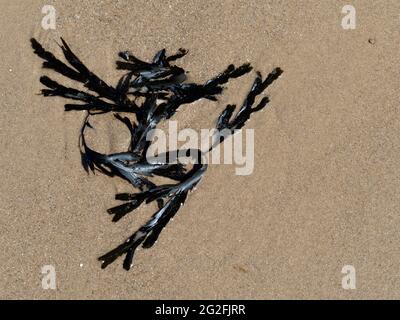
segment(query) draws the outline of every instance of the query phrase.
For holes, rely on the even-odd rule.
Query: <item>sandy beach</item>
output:
[[[400,299],[400,129],[399,114],[400,92],[400,2],[393,0],[351,0],[356,12],[356,29],[346,31],[342,26],[342,8],[347,2],[332,0],[195,1],[127,1],[0,0],[1,86],[0,255],[0,298],[7,299],[387,299]],[[205,177],[152,249],[138,251],[133,269],[128,272],[122,269],[121,258],[103,271],[97,258],[123,241],[149,217],[151,210],[145,207],[118,223],[113,223],[106,210],[116,203],[114,193],[132,191],[122,179],[86,174],[80,164],[78,136],[84,112],[64,112],[65,99],[41,97],[39,77],[44,74],[60,79],[55,73],[41,68],[41,60],[34,55],[29,40],[32,36],[60,58],[59,38],[63,37],[86,65],[108,82],[115,85],[122,73],[114,68],[118,51],[130,50],[143,59],[151,59],[157,50],[165,48],[172,53],[182,47],[190,51],[180,62],[194,82],[203,82],[226,68],[228,64],[249,62],[265,75],[275,67],[282,67],[284,74],[268,91],[271,102],[265,110],[252,118],[247,127],[255,130],[255,165],[253,175],[237,177],[234,165],[211,165]],[[217,102],[200,101],[178,113],[175,119],[182,128],[207,128],[213,126],[217,117],[227,104],[242,102],[254,77],[254,73],[232,83]],[[118,150],[127,138],[116,126],[106,121],[101,128],[97,146],[102,151]],[[55,266],[57,289],[42,289],[42,268],[45,264]],[[43,5],[52,5],[57,13],[56,30],[42,28]],[[342,268],[347,265],[355,266],[356,290],[342,289]],[[65,80],[62,84],[73,85],[73,81]]]

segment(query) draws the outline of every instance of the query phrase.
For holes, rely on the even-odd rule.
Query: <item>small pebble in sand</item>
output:
[[[376,42],[377,41],[373,38],[371,38],[367,41],[371,44],[374,45]]]
[[[83,267],[83,263],[80,263],[79,267],[80,266],[81,269]]]

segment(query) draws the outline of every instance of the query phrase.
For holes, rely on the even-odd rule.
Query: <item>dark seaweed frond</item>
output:
[[[87,103],[84,105],[68,104],[64,107],[66,111],[73,110],[89,110],[94,112],[97,111],[107,111],[119,110],[119,106],[114,104],[108,103],[90,94],[71,88],[65,87],[45,76],[42,76],[39,81],[49,89],[42,89],[42,93],[45,97],[50,96],[58,96],[75,100],[79,100]]]
[[[66,59],[72,67],[70,67],[58,59],[51,53],[45,50],[36,40],[32,38],[31,43],[34,53],[46,61],[42,64],[44,68],[51,69],[73,80],[83,83],[86,88],[98,95],[96,96],[71,88],[65,87],[52,80],[47,77],[42,77],[41,82],[51,90],[47,89],[42,90],[42,94],[46,96],[58,96],[82,101],[87,103],[82,105],[76,104],[68,104],[65,108],[66,111],[77,110],[87,110],[94,113],[98,112],[103,113],[112,111],[125,112],[136,112],[138,108],[136,104],[127,97],[127,84],[122,79],[117,88],[110,86],[89,70],[73,52],[65,41],[61,38],[62,43],[61,48]],[[100,98],[105,98],[115,103],[109,103]]]
[[[236,107],[235,105],[228,105],[220,115],[217,121],[216,128],[223,135],[219,135],[210,150],[223,141],[227,137],[227,133],[232,134],[234,131],[242,128],[250,118],[251,114],[261,110],[269,103],[269,98],[264,96],[256,106],[254,106],[256,97],[264,92],[283,72],[280,68],[276,68],[268,75],[264,81],[262,79],[262,75],[258,72],[255,80],[248,95],[247,96],[243,104],[232,120],[232,117]]]
[[[82,82],[82,76],[75,69],[71,68],[64,63],[58,59],[51,53],[45,50],[41,45],[36,39],[32,38],[31,40],[31,44],[35,54],[36,54],[45,61],[43,64],[43,68],[52,69],[57,72],[73,80]]]
[[[207,87],[212,87],[219,86],[226,83],[231,79],[240,77],[250,72],[252,69],[251,65],[248,63],[246,63],[237,68],[233,65],[229,65],[227,69],[214,78],[206,82],[204,86]]]
[[[269,101],[269,97],[264,97],[256,107],[253,107],[255,100],[255,98],[259,95],[281,75],[283,71],[279,68],[277,68],[268,75],[264,81],[262,81],[262,77],[260,73],[258,73],[253,85],[247,97],[242,106],[232,121],[229,121],[232,115],[234,107],[228,105],[224,111],[218,122],[221,129],[229,129],[233,130],[242,128],[250,117],[251,114],[258,111],[262,109],[266,106]]]
[[[202,99],[216,101],[218,96],[223,92],[225,84],[250,72],[252,68],[250,64],[244,64],[238,67],[231,64],[221,73],[202,84],[186,83],[186,70],[172,63],[187,55],[187,50],[181,49],[175,54],[168,56],[165,49],[158,51],[150,62],[143,61],[128,51],[118,53],[121,60],[117,61],[117,69],[126,70],[115,87],[109,85],[86,67],[82,61],[75,55],[67,43],[61,38],[61,49],[67,63],[63,62],[47,51],[35,39],[31,39],[31,44],[35,54],[44,60],[43,66],[82,84],[89,92],[67,87],[45,76],[39,79],[46,88],[41,91],[45,97],[56,95],[73,101],[64,105],[66,111],[85,111],[86,115],[80,133],[80,149],[82,166],[86,172],[99,172],[111,177],[118,177],[130,183],[138,192],[116,194],[115,199],[125,202],[107,210],[115,223],[144,204],[152,202],[157,203],[158,209],[148,221],[119,246],[99,258],[102,262],[102,268],[106,267],[119,257],[125,255],[123,266],[128,271],[132,265],[135,251],[140,245],[144,248],[151,248],[159,237],[161,232],[185,202],[190,191],[198,185],[208,168],[203,159],[206,154],[196,149],[172,150],[153,158],[147,157],[147,151],[152,142],[148,140],[148,135],[159,123],[172,117],[181,106]],[[108,154],[99,153],[91,148],[86,141],[86,130],[94,129],[89,121],[90,117],[113,111],[116,119],[122,123],[129,131],[131,138],[127,148],[118,153]],[[283,73],[278,67],[264,79],[258,72],[253,85],[239,111],[234,115],[235,105],[228,105],[218,118],[216,126],[218,133],[228,130],[228,135],[244,126],[252,114],[264,108],[270,100],[266,96],[255,105],[256,98]],[[155,176],[170,179],[171,183],[157,184],[152,180]],[[192,158],[194,164],[190,167],[182,162],[181,156]],[[209,151],[226,137],[219,136]],[[133,113],[136,119],[131,119],[121,113]]]
[[[113,262],[120,256],[125,254],[125,257],[123,265],[124,269],[129,270],[132,265],[135,249],[143,243],[154,230],[158,237],[161,230],[159,230],[160,227],[164,228],[166,224],[177,212],[186,199],[187,193],[183,192],[173,197],[159,210],[155,213],[151,219],[123,243],[113,250],[99,258],[102,263],[102,268],[106,267]],[[154,235],[147,243],[147,247],[150,242],[154,244]]]
[[[115,222],[119,221],[121,219],[127,214],[133,211],[139,207],[146,199],[145,195],[143,193],[141,194],[136,194],[134,197],[133,194],[130,198],[130,201],[121,205],[111,208],[107,210],[108,213],[114,216],[112,221]],[[123,197],[118,197],[118,195],[116,195],[116,199],[120,200],[121,199],[127,199]]]
[[[183,164],[177,163],[179,164],[161,165],[156,166],[152,172],[154,175],[169,178],[178,181],[183,181],[186,176],[186,170]]]
[[[72,51],[66,42],[61,37],[62,44],[61,48],[67,61],[79,72],[82,78],[82,81],[87,88],[92,91],[97,92],[99,96],[107,98],[113,101],[119,101],[120,97],[116,89],[108,85],[101,79],[96,75],[89,70]]]

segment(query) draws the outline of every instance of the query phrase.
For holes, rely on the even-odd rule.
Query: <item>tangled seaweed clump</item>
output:
[[[157,202],[158,209],[148,221],[119,246],[99,258],[103,269],[113,262],[120,256],[125,255],[123,266],[127,271],[131,268],[135,251],[140,245],[147,249],[154,245],[163,229],[174,216],[185,202],[189,192],[199,183],[207,169],[207,165],[202,159],[204,155],[222,142],[226,134],[218,136],[218,132],[227,131],[231,134],[243,127],[252,114],[263,109],[269,102],[268,97],[263,97],[256,105],[256,98],[264,92],[283,72],[280,68],[275,68],[264,80],[258,71],[249,93],[235,115],[236,106],[228,105],[221,113],[216,124],[216,136],[212,138],[214,142],[209,150],[203,151],[196,149],[179,150],[179,155],[183,153],[196,160],[191,167],[178,161],[174,162],[177,150],[169,151],[163,157],[168,161],[155,163],[146,158],[146,154],[151,144],[146,135],[161,122],[170,119],[180,107],[203,98],[213,101],[217,101],[217,96],[223,92],[224,86],[230,79],[238,78],[250,72],[252,68],[250,64],[244,64],[238,67],[230,65],[221,73],[203,84],[186,83],[186,71],[173,63],[186,55],[188,50],[180,49],[175,55],[167,56],[165,49],[157,52],[151,62],[142,61],[127,51],[119,53],[120,60],[117,61],[117,69],[126,71],[114,88],[89,70],[73,52],[65,41],[61,38],[61,48],[68,64],[61,61],[50,52],[45,50],[37,40],[30,39],[35,54],[44,60],[42,68],[51,69],[70,79],[81,83],[89,90],[87,92],[64,86],[46,76],[41,76],[40,81],[46,88],[40,92],[46,97],[57,96],[73,100],[65,106],[65,111],[86,111],[86,116],[80,132],[80,150],[84,169],[88,172],[100,172],[111,177],[117,176],[129,182],[138,192],[130,194],[126,193],[116,194],[115,198],[124,203],[108,210],[115,223],[144,203]],[[127,150],[112,154],[102,154],[90,148],[85,139],[86,130],[93,128],[89,121],[92,116],[112,112],[117,120],[122,122],[129,130],[131,137]],[[157,185],[150,179],[155,176],[169,178],[176,183]],[[136,120],[132,121],[121,113],[134,114]]]

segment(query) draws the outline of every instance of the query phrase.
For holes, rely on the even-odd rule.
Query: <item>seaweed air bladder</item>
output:
[[[73,52],[66,42],[61,38],[61,49],[66,62],[61,61],[34,39],[30,41],[35,54],[44,60],[43,68],[50,69],[63,76],[83,84],[85,91],[65,86],[46,76],[41,76],[40,81],[46,88],[41,90],[42,95],[46,97],[58,96],[69,99],[70,103],[65,104],[65,111],[80,111],[86,113],[80,132],[80,148],[83,169],[88,172],[99,172],[110,177],[119,177],[132,185],[134,193],[117,193],[115,197],[121,204],[108,210],[114,222],[118,222],[143,204],[153,202],[157,203],[157,210],[148,221],[114,249],[98,258],[101,262],[101,267],[105,268],[120,257],[124,256],[123,266],[127,271],[132,267],[135,251],[138,247],[149,248],[154,245],[163,229],[176,214],[187,199],[189,192],[199,184],[207,169],[207,164],[204,160],[206,154],[225,140],[227,130],[231,135],[244,127],[251,115],[265,108],[269,102],[268,96],[258,98],[283,72],[280,68],[276,68],[264,78],[258,71],[249,92],[241,106],[229,105],[222,111],[216,122],[214,142],[208,150],[193,149],[179,150],[179,155],[192,158],[193,164],[185,164],[176,159],[177,150],[167,151],[162,158],[164,162],[149,161],[145,155],[152,142],[146,139],[148,133],[161,123],[173,117],[177,110],[200,99],[216,101],[218,96],[223,93],[224,87],[230,80],[244,76],[252,71],[251,64],[244,64],[238,67],[231,64],[222,72],[204,83],[197,84],[187,82],[185,70],[174,63],[187,54],[187,50],[181,49],[175,54],[168,56],[165,49],[158,51],[150,62],[146,62],[136,57],[128,51],[120,52],[116,67],[125,72],[115,86],[110,85],[89,70]],[[118,153],[108,154],[99,153],[90,147],[85,138],[87,131],[93,129],[91,122],[92,117],[112,112],[116,121],[122,122],[128,129],[131,135],[130,142],[126,149]],[[172,182],[163,184],[153,182],[155,177],[162,177]],[[224,131],[224,135],[217,134]]]

